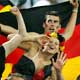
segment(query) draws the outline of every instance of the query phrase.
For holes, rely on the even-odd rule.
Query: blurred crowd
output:
[[[22,9],[30,8],[35,7],[41,6],[52,5],[59,3],[65,2],[70,0],[10,0],[13,5],[17,6]]]

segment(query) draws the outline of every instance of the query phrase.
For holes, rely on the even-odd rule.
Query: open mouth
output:
[[[55,30],[51,28],[49,29],[51,32]]]

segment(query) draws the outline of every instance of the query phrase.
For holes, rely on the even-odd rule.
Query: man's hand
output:
[[[10,13],[12,13],[17,16],[17,15],[21,14],[20,13],[19,9],[15,6],[13,7],[12,7],[10,11],[12,12]]]
[[[70,2],[73,6],[74,8],[78,8],[79,6],[78,0],[70,0]]]

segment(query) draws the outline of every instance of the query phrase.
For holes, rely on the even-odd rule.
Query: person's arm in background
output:
[[[72,36],[72,35],[74,31],[76,24],[77,17],[78,9],[79,5],[78,0],[70,0],[70,2],[73,6],[74,7],[72,11],[72,14],[68,23],[65,29],[65,33],[64,31],[63,35],[66,41],[67,40]]]
[[[27,32],[27,28],[26,27],[21,12],[19,10],[16,6],[15,9],[13,13],[16,17],[18,22],[18,25],[19,26],[18,28],[20,33],[23,33],[25,35],[25,40],[29,39],[28,40],[35,40],[35,37],[38,37],[39,35],[38,33],[35,32]],[[12,38],[15,35],[15,33],[17,33],[19,31],[12,27],[7,25],[4,25],[4,24],[0,24],[1,30],[3,33],[5,33],[5,34],[11,34],[9,35],[9,38]],[[28,36],[26,37],[26,36]],[[28,38],[27,38],[28,37]]]
[[[27,41],[34,41],[36,37],[37,35],[38,37],[38,34],[34,32],[30,33],[26,31],[26,27],[22,16],[21,13],[17,7],[15,7],[11,9],[12,13],[16,16],[18,24],[18,29],[19,33],[21,33],[24,37],[24,39],[21,44],[20,43],[18,47],[22,48],[23,49],[27,49],[28,46]],[[11,39],[15,34],[11,34],[7,36],[9,37],[7,38]]]
[[[1,33],[2,32],[8,35],[8,34],[17,33],[18,30],[17,30],[11,26],[2,24],[0,24],[1,29]]]
[[[42,36],[35,32],[27,32],[25,24],[21,13],[17,7],[13,7],[15,8],[12,10],[12,13],[16,16],[18,24],[18,28],[19,32],[23,34],[25,38],[23,39],[26,40],[30,40],[34,41],[36,37],[40,36]]]
[[[5,54],[6,54],[6,57],[9,53],[11,53],[13,50],[18,47],[22,40],[23,40],[24,36],[22,32],[19,32],[19,31],[10,40],[5,43],[3,43],[3,45],[2,45],[5,48]],[[11,11],[15,15],[16,11],[15,7],[12,7]],[[18,23],[18,29],[20,25],[19,25],[19,23]],[[18,21],[17,21],[18,22]]]

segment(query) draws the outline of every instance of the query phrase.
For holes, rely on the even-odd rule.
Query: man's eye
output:
[[[52,22],[51,18],[49,21],[48,19],[48,22]]]
[[[60,21],[56,20],[53,20],[49,19],[48,22],[52,22],[51,23],[53,22],[56,23]]]
[[[58,20],[54,20],[54,23],[59,22]]]

